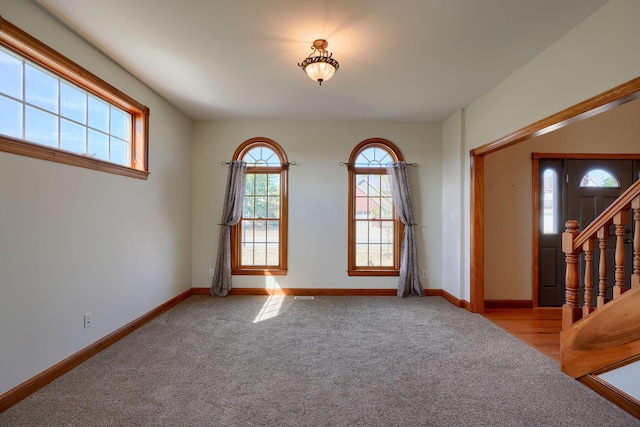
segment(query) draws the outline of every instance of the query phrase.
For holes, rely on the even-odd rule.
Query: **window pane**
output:
[[[88,125],[94,128],[103,132],[108,133],[109,131],[109,105],[102,101],[92,96],[88,96]]]
[[[267,193],[267,175],[265,174],[255,174],[255,190],[254,190],[256,195],[266,195]]]
[[[558,176],[557,172],[551,169],[546,169],[543,173],[543,234],[558,234]]]
[[[255,174],[247,173],[246,178],[245,195],[251,195],[255,194]]]
[[[56,116],[28,106],[25,113],[25,139],[41,144],[58,148],[58,121]]]
[[[254,238],[254,232],[253,221],[249,221],[243,220],[241,223],[241,259],[240,264],[250,266],[254,265],[254,246],[253,242]]]
[[[3,114],[0,114],[0,134],[2,134],[18,138],[22,138],[22,103],[0,96],[0,110]]]
[[[123,111],[113,107],[111,107],[110,130],[111,135],[124,140],[129,140],[131,120],[131,116]]]
[[[266,221],[262,220],[258,220],[254,221],[254,232],[253,239],[254,243],[266,243],[267,240],[266,235],[267,237],[266,230]]]
[[[375,168],[384,167],[389,163],[393,163],[393,158],[391,157],[389,152],[382,148],[378,147],[373,147],[363,150],[356,158],[355,167],[371,167]]]
[[[23,62],[1,49],[0,50],[0,92],[12,97],[22,100],[22,66]]]
[[[129,144],[125,141],[116,138],[110,137],[110,161],[122,165],[126,165],[130,164],[131,149]]]
[[[391,192],[391,188],[390,177],[387,175],[380,175],[380,193],[382,196],[391,197],[392,193]]]
[[[380,244],[381,250],[381,264],[382,266],[389,267],[394,265],[393,248],[393,244],[382,244],[381,246]]]
[[[269,174],[268,177],[268,192],[267,190],[268,195],[276,195],[274,196],[280,195],[280,175],[278,174]]]
[[[253,264],[255,266],[263,266],[267,265],[266,254],[266,244],[264,243],[258,243],[254,245]]]
[[[600,169],[595,169],[588,171],[582,179],[579,187],[602,187],[615,188],[620,187],[619,181],[614,175],[607,171]]]
[[[241,241],[244,243],[252,243],[254,239],[254,232],[253,221],[247,220],[243,220],[241,224],[242,229],[240,230],[242,231],[241,236]]]
[[[381,176],[379,175],[367,175],[368,185],[368,194],[371,196],[380,196],[380,180]]]
[[[368,223],[367,221],[356,221],[356,243],[367,243],[369,242]]]
[[[383,243],[394,243],[394,221],[382,221],[380,225],[381,237],[380,241]]]
[[[243,217],[246,218],[254,218],[255,216],[255,201],[254,197],[250,196],[245,196],[244,200],[244,204]]]
[[[393,219],[394,217],[393,203],[391,198],[387,197],[388,198],[381,198],[380,200],[381,204],[380,211],[380,218],[383,219]]]
[[[267,201],[267,213],[266,217],[269,218],[279,218],[280,214],[280,198],[278,197],[269,197]]]
[[[53,113],[58,113],[58,79],[26,63],[25,68],[25,101],[33,105],[37,106]]]
[[[378,198],[370,197],[368,200],[369,218],[372,219],[379,219],[380,217],[380,199]]]
[[[61,115],[79,123],[86,124],[86,111],[87,97],[86,93],[78,89],[73,86],[63,82],[60,82],[60,113]]]
[[[273,244],[274,243],[270,243],[266,245],[267,254],[266,265],[273,266],[279,265],[279,246],[277,243]]]
[[[86,153],[86,127],[77,124],[61,118],[60,125],[60,148],[69,151],[76,153]]]
[[[265,196],[258,196],[256,197],[255,198],[255,217],[258,218],[267,218],[267,197]]]
[[[247,266],[251,266],[254,265],[253,252],[254,254],[254,245],[251,243],[242,243],[241,250],[241,265]]]
[[[98,159],[109,161],[109,139],[107,135],[90,129],[88,131],[88,143],[87,154]]]
[[[280,239],[279,240],[280,230],[279,226],[280,222],[279,221],[275,221],[271,220],[273,221],[267,221],[267,242],[274,243],[278,243]]]
[[[242,158],[249,166],[267,166],[269,167],[274,166],[278,167],[281,166],[281,161],[278,155],[271,149],[267,147],[260,146],[249,150]]]
[[[369,245],[369,250],[368,265],[371,266],[381,266],[381,254],[380,245]]]
[[[380,221],[377,221],[373,220],[375,221],[370,221],[368,222],[369,228],[369,242],[372,243],[380,243],[381,241],[381,235],[382,237]]]
[[[368,266],[369,264],[368,253],[369,245],[367,244],[356,244],[356,257],[355,262],[356,266]]]

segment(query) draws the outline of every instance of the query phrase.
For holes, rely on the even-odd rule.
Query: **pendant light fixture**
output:
[[[302,68],[313,81],[318,81],[320,85],[325,81],[330,79],[339,67],[339,62],[332,58],[332,53],[327,53],[328,42],[323,39],[318,39],[313,42],[311,54],[300,63],[297,65]]]

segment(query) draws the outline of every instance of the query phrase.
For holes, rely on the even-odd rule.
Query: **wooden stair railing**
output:
[[[562,308],[563,315],[562,330],[568,329],[571,325],[607,303],[607,275],[609,267],[606,260],[607,240],[610,234],[611,225],[613,225],[616,238],[615,257],[615,284],[613,288],[613,299],[617,298],[624,293],[627,288],[624,282],[625,272],[625,256],[624,252],[625,238],[625,226],[629,209],[633,211],[634,232],[633,241],[633,272],[631,276],[631,287],[640,286],[640,179],[630,187],[581,232],[578,231],[579,222],[571,220],[566,222],[566,230],[562,236],[562,249],[565,254],[566,264],[565,287],[565,303]],[[596,239],[600,255],[598,269],[599,286],[595,306],[593,305],[592,284],[593,264],[592,262]],[[584,306],[580,307],[579,257],[583,253],[585,258],[584,271],[585,284]]]
[[[561,360],[562,371],[576,378],[589,373],[588,369],[598,369],[604,367],[604,360],[588,362],[584,361],[577,361],[574,345],[580,340],[582,349],[578,352],[584,357],[583,350],[605,350],[610,337],[619,335],[620,330],[606,329],[620,327],[619,321],[625,323],[624,331],[626,338],[617,337],[614,341],[616,346],[622,345],[625,350],[618,354],[623,358],[633,357],[640,354],[640,181],[639,179],[580,233],[578,221],[567,221],[566,230],[562,236],[562,249],[565,254],[566,264],[565,285],[566,289],[565,302],[562,309]],[[606,254],[611,227],[616,238],[615,242],[613,301],[620,299],[620,304],[609,304],[607,296],[607,276],[609,269]],[[625,227],[630,210],[633,218],[633,260],[625,260]],[[595,250],[599,251],[597,296],[593,296],[593,260]],[[632,269],[630,286],[634,292],[626,298],[619,298],[628,290],[625,281],[625,264]],[[584,256],[584,294],[580,295],[580,279],[579,264],[580,256]],[[594,326],[598,312],[602,311],[602,320],[609,325]],[[585,346],[584,338],[588,334],[592,340],[601,340]],[[599,334],[584,333],[595,328]],[[582,296],[583,306],[578,305]]]

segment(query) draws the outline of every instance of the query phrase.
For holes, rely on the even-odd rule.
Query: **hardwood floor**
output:
[[[495,324],[559,363],[560,361],[560,342],[559,337],[561,329],[561,308],[514,308],[512,309],[485,309],[484,316]]]

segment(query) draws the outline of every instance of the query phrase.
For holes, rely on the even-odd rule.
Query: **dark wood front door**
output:
[[[579,221],[581,231],[589,224],[621,194],[631,185],[634,179],[634,160],[580,159],[541,159],[539,165],[539,185],[540,191],[538,245],[538,306],[561,306],[564,302],[564,254],[561,247],[561,238],[565,222],[570,219]],[[608,264],[608,297],[611,298],[611,288],[614,283],[614,268],[615,236],[608,238],[607,260]],[[593,292],[594,300],[598,293],[598,272],[595,268],[593,280],[594,286]],[[632,257],[632,245],[626,245],[626,257]],[[594,265],[598,266],[599,254],[596,250],[594,256]],[[631,233],[631,217],[625,230]],[[584,274],[582,264],[579,273]]]

